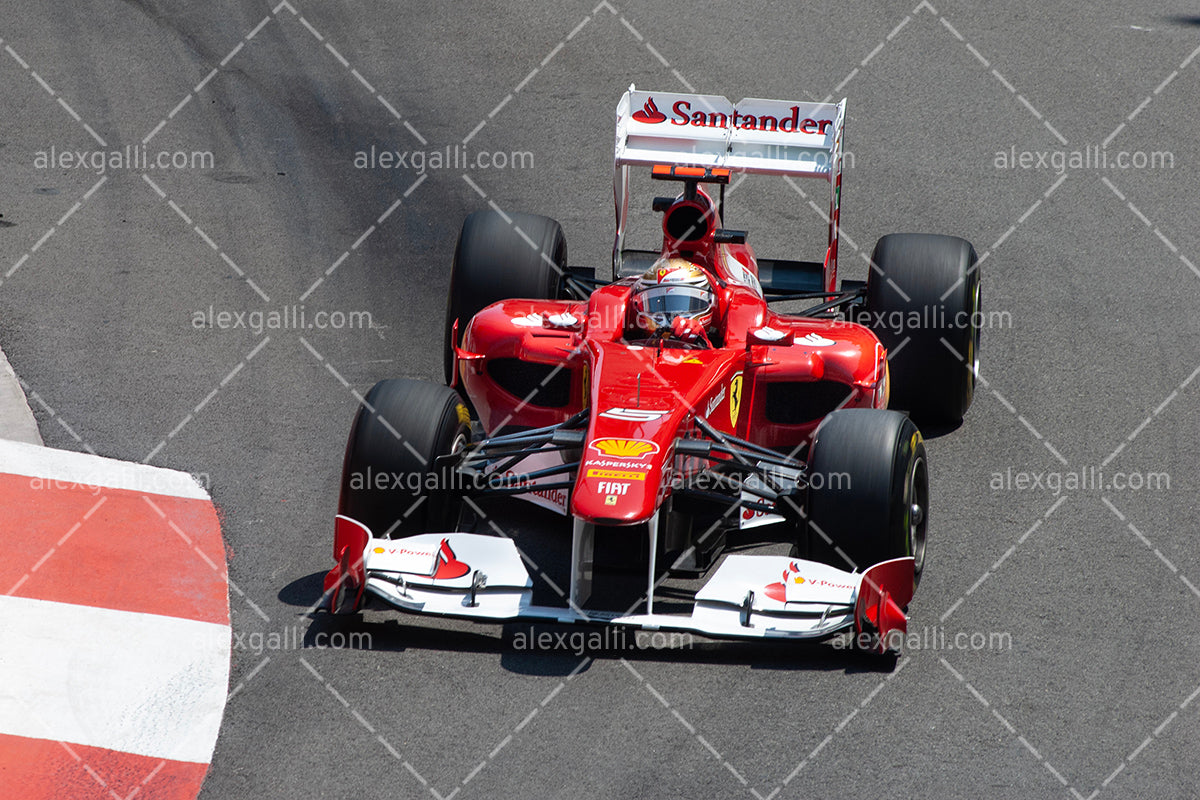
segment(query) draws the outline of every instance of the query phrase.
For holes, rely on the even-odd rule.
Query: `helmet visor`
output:
[[[653,314],[665,314],[672,318],[679,315],[688,316],[702,313],[710,309],[712,302],[712,292],[706,289],[690,286],[679,286],[663,287],[648,288],[639,298],[641,312]]]

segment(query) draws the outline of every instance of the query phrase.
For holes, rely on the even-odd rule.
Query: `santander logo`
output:
[[[633,113],[632,118],[637,121],[643,123],[654,124],[662,122],[666,120],[666,115],[661,113],[651,97],[647,99],[642,110]]]
[[[660,112],[652,96],[647,98],[641,110],[634,112],[631,116],[634,121],[646,124],[658,124],[669,120],[670,124],[678,126],[729,128],[748,130],[775,131],[811,135],[824,135],[835,122],[829,119],[816,120],[811,118],[800,118],[798,105],[789,107],[790,116],[743,114],[735,107],[732,112],[693,110],[689,100],[677,100],[671,107],[672,117]]]

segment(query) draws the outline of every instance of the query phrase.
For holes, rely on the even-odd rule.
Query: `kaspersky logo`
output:
[[[590,444],[591,448],[603,455],[614,458],[640,460],[646,456],[659,452],[658,444],[649,441],[634,439],[604,438],[595,440]]]
[[[659,110],[652,97],[648,97],[642,109],[631,115],[633,120],[646,124],[658,124],[669,120],[671,125],[681,126],[728,128],[747,130],[775,131],[811,135],[825,135],[828,128],[834,124],[834,120],[826,119],[799,118],[799,106],[791,106],[789,116],[743,114],[735,107],[731,114],[715,111],[693,110],[689,100],[678,100],[672,105],[670,118]]]

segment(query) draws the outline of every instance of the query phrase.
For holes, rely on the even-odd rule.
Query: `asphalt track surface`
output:
[[[232,694],[203,797],[962,797],[1194,797],[1200,777],[1200,551],[1197,547],[1200,249],[1195,97],[1200,88],[1200,20],[1169,4],[942,2],[670,5],[409,3],[8,2],[1,26],[0,341],[30,395],[47,444],[203,473],[222,515],[230,557],[234,635]],[[568,234],[571,264],[609,263],[613,106],[631,81],[641,88],[816,100],[849,97],[842,256],[852,278],[866,274],[859,254],[885,232],[913,230],[962,234],[984,255],[984,307],[1010,315],[984,332],[981,390],[961,429],[928,432],[933,504],[929,561],[909,626],[929,639],[890,665],[831,649],[710,643],[665,650],[519,648],[520,630],[372,614],[345,629],[306,614],[327,568],[342,449],[359,393],[382,377],[441,378],[440,327],[451,252],[462,216],[486,205],[558,216]],[[731,226],[748,228],[762,255],[789,256],[824,223],[787,185],[731,199]],[[212,165],[181,169],[38,168],[38,152],[124,149],[150,136],[149,151],[212,151]],[[525,168],[356,169],[358,150],[442,151],[466,141],[469,152],[532,153]],[[307,313],[369,311],[368,329],[254,330],[248,316],[303,302]],[[1053,168],[1052,153],[1098,148],[1172,154],[1172,168]],[[318,648],[319,633],[369,633],[369,647]],[[248,315],[242,328],[196,327],[210,309]],[[545,514],[516,514],[514,529],[556,531]],[[1030,152],[1028,168],[996,168],[997,153]]]

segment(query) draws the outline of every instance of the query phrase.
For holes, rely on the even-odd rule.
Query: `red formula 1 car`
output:
[[[446,385],[387,379],[371,389],[357,415],[347,445],[327,597],[334,613],[355,612],[371,596],[404,611],[488,620],[539,619],[691,631],[714,637],[827,638],[850,629],[880,637],[905,629],[907,606],[924,564],[930,485],[923,438],[910,417],[942,424],[960,419],[972,401],[978,354],[979,274],[974,250],[966,240],[940,235],[894,234],[878,241],[867,281],[837,281],[844,105],[643,92],[630,87],[617,108],[615,167],[616,235],[611,282],[597,280],[594,270],[567,266],[563,230],[549,217],[484,211],[468,216],[457,243],[446,315]],[[828,245],[821,262],[758,258],[743,231],[723,227],[726,183],[741,173],[817,178],[829,182]],[[535,604],[527,556],[479,504],[502,494],[536,503],[565,517],[561,537],[571,536],[567,587],[559,603]],[[651,251],[624,247],[632,167],[645,167],[671,191],[651,205],[662,217],[662,247]],[[615,550],[628,566],[645,572],[634,604],[602,608],[598,589],[613,571],[599,568],[597,552]],[[654,608],[664,580],[680,575],[704,581],[682,614],[674,591],[669,614]],[[728,544],[770,538],[778,543],[773,553],[725,553]],[[775,313],[772,302],[807,300],[812,306],[794,314]]]

